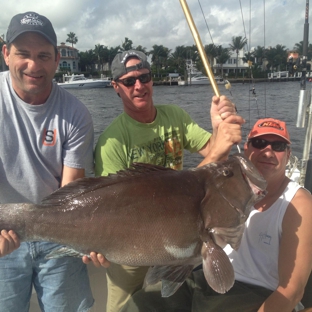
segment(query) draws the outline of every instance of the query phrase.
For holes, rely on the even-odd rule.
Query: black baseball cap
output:
[[[150,65],[148,61],[147,62],[147,57],[143,52],[135,50],[129,50],[127,51],[119,52],[114,58],[112,62],[111,69],[114,82],[115,81],[122,76],[129,72],[143,68],[146,68],[150,70]],[[140,60],[141,62],[133,66],[127,67],[126,68],[126,63],[129,58],[136,58]]]
[[[36,32],[42,35],[55,47],[57,47],[57,38],[53,27],[49,19],[44,16],[34,12],[28,12],[22,13],[16,15],[12,18],[7,31],[6,39],[8,44],[13,42],[17,37],[23,33],[28,32]]]

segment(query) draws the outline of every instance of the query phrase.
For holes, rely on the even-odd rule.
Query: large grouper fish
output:
[[[49,257],[69,255],[80,256],[94,251],[103,254],[111,262],[133,266],[150,266],[144,284],[152,284],[162,280],[162,296],[169,296],[175,292],[195,267],[202,262],[204,274],[209,285],[217,292],[224,293],[230,289],[234,282],[234,270],[222,248],[228,243],[236,250],[239,246],[245,223],[252,206],[265,195],[266,182],[249,160],[238,153],[227,160],[208,164],[199,168],[177,171],[159,166],[137,163],[131,168],[106,177],[95,177],[79,179],[61,188],[43,200],[40,205],[26,203],[8,204],[0,204],[0,229],[14,230],[22,241],[46,241],[58,243],[65,246]]]

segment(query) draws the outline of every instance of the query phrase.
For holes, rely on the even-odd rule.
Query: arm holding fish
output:
[[[257,312],[284,311],[291,311],[302,298],[306,284],[312,268],[312,229],[311,225],[312,215],[312,196],[305,189],[299,189],[295,196],[289,205],[284,216],[282,226],[282,235],[278,262],[279,276],[279,284],[277,288],[267,299]]]
[[[14,231],[10,230],[11,231],[2,230],[0,236],[0,257],[2,257],[12,252],[20,246],[20,242],[17,235]]]

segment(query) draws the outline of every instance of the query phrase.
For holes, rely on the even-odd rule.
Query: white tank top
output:
[[[239,281],[255,285],[262,286],[273,291],[277,288],[279,279],[278,274],[278,262],[279,248],[282,230],[282,223],[284,215],[289,204],[300,187],[298,183],[291,181],[286,188],[283,193],[269,209],[263,212],[253,209],[246,222],[246,226],[239,249],[235,251],[228,245],[225,250],[233,265],[235,273],[235,279]]]

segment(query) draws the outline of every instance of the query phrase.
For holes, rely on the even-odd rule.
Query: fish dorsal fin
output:
[[[124,176],[134,176],[144,174],[149,174],[149,173],[157,171],[157,172],[162,171],[175,171],[174,169],[168,168],[162,166],[149,164],[145,163],[133,163],[129,169],[123,170],[117,172],[117,175]]]
[[[107,176],[97,177],[89,177],[78,179],[62,187],[45,198],[40,202],[45,205],[60,205],[79,196],[88,192],[93,191],[100,188],[118,183],[127,179],[131,179],[140,176],[149,175],[154,172],[167,171],[176,171],[169,168],[165,168],[160,166],[142,163],[133,163],[129,169],[119,171],[115,174],[111,174]]]

